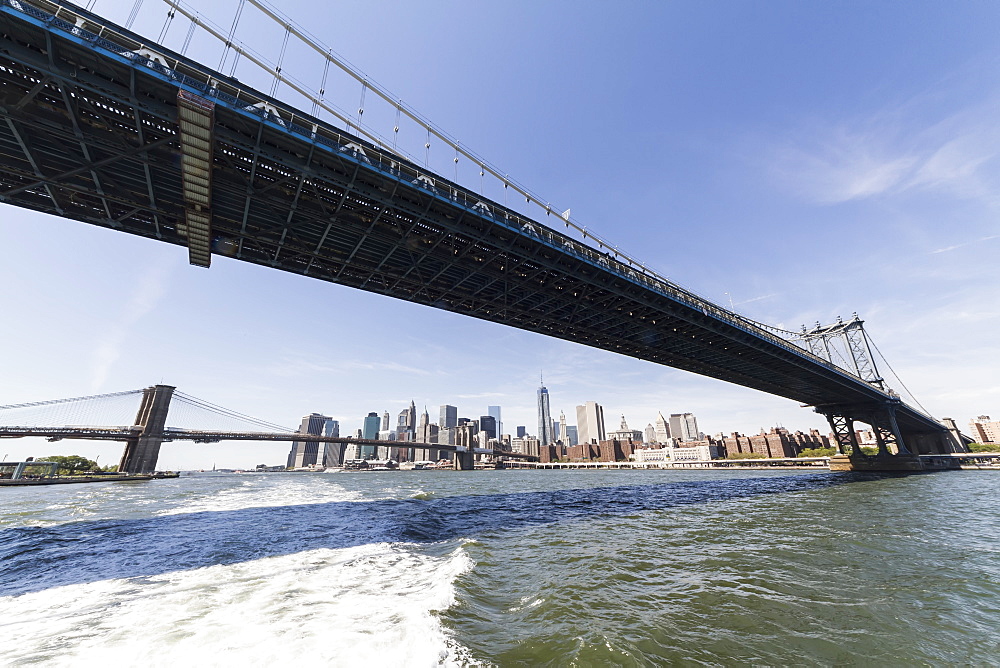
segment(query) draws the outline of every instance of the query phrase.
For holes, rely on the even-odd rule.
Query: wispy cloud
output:
[[[105,329],[105,338],[96,345],[93,353],[91,369],[91,390],[96,392],[102,388],[112,368],[121,355],[121,348],[134,325],[151,312],[166,292],[170,270],[170,264],[166,259],[150,266],[140,277],[122,310],[122,315]]]
[[[766,152],[770,168],[781,184],[807,200],[826,205],[913,191],[933,190],[964,198],[996,198],[997,170],[994,163],[1000,154],[1000,132],[995,123],[997,99],[954,111],[943,118],[932,121],[923,116],[923,101],[918,98],[891,109],[884,109],[867,116],[839,122],[815,121],[798,129]]]

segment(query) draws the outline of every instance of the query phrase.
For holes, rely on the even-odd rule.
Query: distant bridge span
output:
[[[811,406],[827,417],[842,449],[860,457],[853,420],[873,425],[881,451],[932,453],[963,448],[940,422],[881,388],[782,338],[776,333],[697,296],[647,270],[575,240],[354,136],[63,0],[0,0],[0,202],[6,203],[187,247],[191,263],[207,267],[217,254],[580,343],[752,388]]]

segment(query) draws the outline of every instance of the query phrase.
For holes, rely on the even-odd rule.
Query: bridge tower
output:
[[[128,440],[119,465],[119,472],[130,473],[149,473],[155,471],[170,403],[175,387],[166,385],[157,385],[143,389],[142,401],[134,424],[142,428],[137,437]]]

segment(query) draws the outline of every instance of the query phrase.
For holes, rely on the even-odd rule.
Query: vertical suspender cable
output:
[[[286,29],[282,45],[277,63],[274,72],[274,80],[271,87],[271,96],[274,97],[277,91],[283,61],[287,48],[290,32],[290,27],[286,27]]]
[[[169,7],[165,21],[158,38],[156,42],[161,45],[164,41],[175,14],[175,11],[173,7]]]
[[[324,60],[324,70],[318,97],[313,101],[312,115],[317,116],[322,102],[323,104],[329,71],[330,60],[328,58]]]
[[[140,9],[143,0],[136,0],[126,22],[126,28],[131,29],[134,22]]]
[[[361,126],[364,109],[365,99],[368,85],[367,81],[363,81],[358,111],[358,118],[356,126],[359,133],[361,131]]]
[[[222,72],[224,67],[227,56],[236,32],[237,26],[244,8],[245,0],[239,0],[237,8],[228,37],[225,43],[221,59],[217,70]],[[233,68],[235,71],[235,62]],[[237,59],[239,54],[237,52]]]
[[[182,47],[181,52],[182,55],[186,55],[186,52],[192,40],[196,27],[196,22],[192,19],[190,23],[189,28]]]

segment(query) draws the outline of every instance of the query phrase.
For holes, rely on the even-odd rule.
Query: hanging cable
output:
[[[429,169],[429,153],[431,145],[430,141],[431,137],[430,129],[428,127],[427,132],[427,136],[425,144],[425,168]]]
[[[191,42],[196,29],[196,22],[192,19],[189,26],[181,51],[181,55],[186,55],[186,52]]]
[[[162,44],[164,41],[175,14],[175,11],[173,7],[169,7],[165,21],[158,38],[156,43]]]
[[[237,8],[229,34],[225,43],[221,59],[217,70],[222,71],[234,38],[239,21],[245,4],[245,0],[239,0]],[[233,66],[233,71],[235,71],[235,62]],[[237,59],[239,55],[237,51]]]
[[[930,411],[927,410],[907,387],[896,373],[887,359],[881,352],[870,335],[866,332],[867,341],[868,340],[885,363],[887,367],[903,389],[910,397],[926,414],[931,415]]]
[[[396,150],[399,129],[402,100],[399,100],[396,106],[396,116],[395,125],[393,129],[393,150]]]
[[[366,94],[368,86],[367,81],[363,82],[358,111],[357,129],[360,134],[361,130],[361,126],[364,110],[364,106]]]
[[[326,86],[328,77],[330,61],[329,59],[325,59],[324,64],[324,70],[321,85],[318,92],[318,96],[313,102],[312,115],[317,117],[320,108],[324,100]]]
[[[143,1],[144,0],[136,0],[126,22],[126,28],[131,29],[132,26],[137,16]]]
[[[279,84],[283,60],[285,55],[290,34],[290,28],[286,26],[286,29],[278,61],[274,70],[274,79],[272,83],[270,95],[274,98]]]

